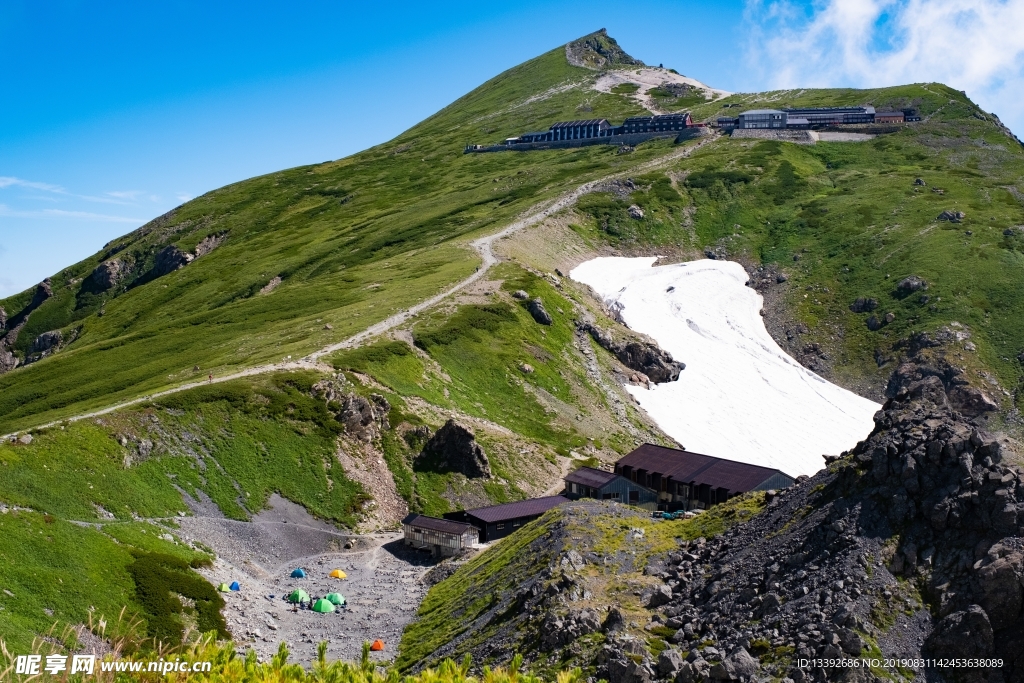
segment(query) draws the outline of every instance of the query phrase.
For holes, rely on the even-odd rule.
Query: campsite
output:
[[[294,661],[307,664],[315,660],[316,644],[327,640],[330,658],[357,660],[364,642],[381,641],[381,649],[371,652],[375,660],[393,659],[403,628],[411,620],[427,588],[421,580],[434,563],[428,556],[403,546],[400,533],[352,536],[310,516],[303,508],[274,495],[270,508],[249,522],[239,522],[212,515],[208,509],[191,517],[178,518],[180,540],[218,548],[218,560],[203,573],[214,586],[224,586],[225,616],[231,634],[240,647],[255,650],[262,661],[270,661],[280,642],[287,642]]]

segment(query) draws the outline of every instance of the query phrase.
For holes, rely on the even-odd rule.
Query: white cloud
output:
[[[105,193],[105,194],[118,199],[130,200],[134,201],[143,193],[142,191],[134,190],[132,191],[110,191]]]
[[[184,193],[180,193],[175,196],[177,200],[183,203],[188,201],[194,198],[190,194]]]
[[[0,189],[11,187],[22,187],[46,191],[61,194],[66,194],[66,191],[60,186],[40,182],[28,181],[15,177],[0,176]]]
[[[941,82],[964,91],[987,111],[993,111],[1020,136],[1024,134],[1024,10],[1024,0],[822,0],[809,8],[784,0],[748,0],[746,16],[750,40],[745,68],[753,67],[772,88],[841,86],[874,87],[917,82]]]
[[[131,217],[110,215],[81,211],[73,211],[57,209],[29,210],[30,211],[12,209],[6,205],[0,203],[0,216],[7,216],[20,218],[47,219],[59,218],[82,219],[96,221],[141,224],[146,220]]]

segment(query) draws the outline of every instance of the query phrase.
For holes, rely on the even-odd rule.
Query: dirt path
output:
[[[67,422],[73,422],[100,416],[157,398],[209,384],[220,383],[251,376],[286,370],[310,369],[333,372],[333,367],[320,362],[321,358],[336,351],[355,347],[400,325],[419,313],[436,305],[482,278],[498,260],[492,248],[495,242],[508,235],[537,224],[552,215],[574,204],[582,196],[592,191],[597,186],[610,180],[651,170],[688,156],[698,149],[716,140],[718,135],[707,135],[695,145],[685,146],[659,158],[638,165],[626,171],[618,172],[583,184],[552,201],[541,202],[529,213],[498,232],[473,240],[469,245],[480,254],[482,262],[475,272],[450,288],[407,309],[393,315],[340,342],[322,348],[299,360],[261,365],[202,381],[188,383],[111,405],[105,408],[49,422],[0,436],[4,441],[30,429],[43,429]]]

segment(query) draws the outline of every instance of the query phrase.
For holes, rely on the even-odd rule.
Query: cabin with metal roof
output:
[[[434,556],[448,557],[460,554],[479,542],[479,531],[470,524],[446,519],[442,519],[416,514],[411,514],[402,520],[405,545],[421,549],[429,549]]]
[[[571,500],[577,500],[581,498],[589,498],[623,503],[654,511],[657,507],[657,493],[653,490],[641,485],[615,473],[584,466],[565,476],[565,488],[563,495]]]
[[[470,524],[480,531],[480,542],[489,542],[505,537],[539,517],[549,510],[570,500],[560,495],[530,499],[504,504],[444,514],[445,519]]]
[[[706,508],[745,492],[786,488],[794,484],[795,479],[780,470],[646,443],[622,458],[615,465],[615,473],[631,481],[653,490],[656,494],[659,508],[671,510]]]

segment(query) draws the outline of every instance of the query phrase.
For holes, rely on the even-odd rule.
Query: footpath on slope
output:
[[[66,422],[73,422],[100,416],[154,399],[206,385],[285,370],[312,369],[324,371],[333,371],[332,367],[320,362],[321,358],[336,351],[355,347],[398,326],[412,317],[444,300],[480,279],[498,260],[493,251],[495,241],[540,222],[552,215],[573,205],[580,197],[591,192],[599,185],[613,179],[650,170],[688,156],[705,145],[717,139],[718,135],[711,135],[701,139],[697,144],[675,150],[664,156],[583,184],[495,233],[474,240],[469,244],[481,255],[482,263],[473,274],[444,291],[387,318],[340,342],[324,347],[298,360],[260,365],[203,381],[191,382],[118,403],[102,409],[64,418],[2,435],[0,439],[6,440],[33,429],[44,429]]]

